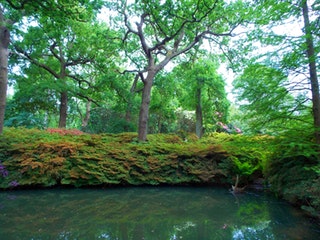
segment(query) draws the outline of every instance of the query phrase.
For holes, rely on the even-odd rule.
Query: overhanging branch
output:
[[[41,68],[42,68],[48,72],[56,78],[59,79],[60,77],[60,75],[53,70],[53,69],[46,65],[42,63],[41,63],[32,57],[25,51],[16,45],[14,45],[14,47],[18,54],[24,58],[28,59],[31,63]]]

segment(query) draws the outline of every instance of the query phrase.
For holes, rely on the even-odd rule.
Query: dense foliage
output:
[[[264,136],[251,140],[245,137],[233,137],[223,133],[200,140],[194,135],[181,136],[168,134],[160,134],[150,135],[147,143],[142,144],[137,142],[137,135],[133,133],[89,135],[76,130],[70,130],[50,129],[46,131],[32,129],[28,130],[23,128],[16,129],[10,128],[5,130],[6,134],[1,137],[1,164],[8,173],[1,180],[1,188],[9,188],[15,181],[20,187],[29,186],[42,186],[69,185],[79,186],[96,185],[116,185],[167,184],[212,183],[232,183],[236,173],[247,177],[258,171],[262,172],[263,161],[265,157],[260,146],[251,144],[255,141],[268,141]],[[238,147],[230,145],[231,141],[242,142]]]
[[[275,146],[269,161],[265,169],[265,173],[268,180],[271,185],[271,189],[279,196],[296,205],[301,205],[312,214],[320,217],[320,175],[319,166],[320,168],[319,153],[317,150],[317,144],[310,140],[312,137],[312,131],[306,131],[298,136],[296,132],[292,134],[288,133],[284,136],[278,138],[274,141]]]

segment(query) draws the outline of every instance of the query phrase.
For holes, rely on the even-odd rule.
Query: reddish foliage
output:
[[[49,128],[48,127],[47,132],[52,133],[57,133],[61,135],[81,135],[85,133],[77,129],[70,129],[54,128]]]

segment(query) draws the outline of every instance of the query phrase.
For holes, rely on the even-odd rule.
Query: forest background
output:
[[[269,159],[269,174],[280,195],[290,195],[294,202],[303,202],[310,211],[319,210],[320,180],[319,148],[320,140],[320,102],[318,78],[319,54],[320,2],[303,0],[289,1],[252,1],[248,0],[228,1],[215,0],[155,1],[49,0],[4,0],[0,4],[0,131],[5,138],[4,127],[21,127],[43,129],[77,129],[90,134],[137,132],[137,142],[147,142],[149,134],[164,133],[173,133],[184,139],[190,133],[194,133],[200,139],[213,136],[217,133],[240,134],[245,137],[266,135],[275,139],[277,144],[270,144],[275,157]],[[226,78],[221,72],[221,66],[226,66],[235,78],[233,82],[234,99],[230,101],[226,92]],[[278,31],[289,27],[298,28],[302,31]],[[13,91],[7,96],[8,84]],[[299,183],[292,186],[292,180]]]

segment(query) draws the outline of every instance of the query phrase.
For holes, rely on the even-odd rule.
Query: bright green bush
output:
[[[273,150],[273,144],[274,138],[267,136],[259,136],[233,135],[225,133],[214,133],[201,141],[205,143],[211,140],[218,144],[227,152],[229,157],[222,160],[219,166],[225,173],[227,177],[228,183],[234,183],[235,178],[236,174],[240,176],[240,180],[244,186],[257,177],[262,177],[267,163]]]

